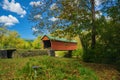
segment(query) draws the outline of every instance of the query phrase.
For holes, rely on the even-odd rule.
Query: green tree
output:
[[[25,42],[26,41],[20,38],[17,38],[17,42],[16,47],[18,49],[24,49]]]
[[[99,44],[102,45],[101,53],[105,53],[103,54],[104,56],[107,60],[108,61],[104,61],[107,63],[118,64],[120,63],[120,53],[119,55],[120,49],[119,51],[120,47],[120,42],[119,44],[120,40],[120,33],[119,29],[120,31],[120,25],[119,27],[120,23],[120,19],[119,21],[120,17],[120,13],[119,15],[120,11],[119,9],[120,7],[120,1],[118,0],[116,0],[112,2],[111,3],[112,6],[106,7],[105,6],[105,10],[107,14],[109,17],[109,19],[103,20],[106,18],[102,18],[101,22],[100,20],[98,21],[100,25],[101,28],[99,28],[99,36],[100,34]]]
[[[38,4],[40,5],[33,5],[35,4],[31,5],[32,7],[32,8],[29,15],[28,20],[34,23],[35,25],[32,26],[33,30],[34,30],[34,34],[37,35],[37,34],[41,35],[48,34],[48,33],[53,31],[57,28],[54,27],[53,29],[52,26],[57,24],[58,22],[58,20],[54,21],[50,20],[54,17],[57,17],[60,12],[59,10],[55,11],[57,10],[53,10],[51,9],[53,4],[57,2],[59,2],[59,0],[40,0],[42,1],[36,0],[37,1],[41,2]],[[53,9],[59,8],[57,7]]]
[[[104,12],[102,13],[106,13],[106,16],[103,16],[99,17],[96,21],[96,23],[97,27],[96,25],[97,31],[96,29],[97,34],[96,39],[96,49],[93,51],[89,50],[91,51],[87,52],[89,53],[84,55],[84,59],[87,61],[98,62],[106,63],[117,64],[117,66],[120,62],[120,55],[119,53],[120,49],[119,51],[120,45],[119,47],[120,43],[119,44],[120,40],[119,38],[120,38],[119,34],[120,34],[119,32],[120,28],[119,26],[120,24],[119,22],[120,16],[119,12],[120,14],[119,5],[120,7],[119,2],[120,1],[114,0],[115,1],[111,0],[112,1],[108,0],[107,1],[107,2],[102,5],[106,5],[107,6],[103,7],[102,11]],[[93,53],[95,54],[90,54]]]
[[[10,48],[16,48],[17,40],[19,38],[19,34],[15,31],[10,31],[9,34],[8,38],[8,42],[7,45],[8,43],[7,47]]]
[[[90,44],[94,46],[93,47],[95,46],[95,40],[96,42],[95,35],[95,30],[94,32],[92,27],[94,27],[94,25],[92,25],[96,22],[92,20],[96,20],[92,18],[96,16],[91,15],[94,13],[94,14],[96,13],[92,12],[92,6],[91,8],[92,3],[91,5],[92,2],[89,0],[76,0],[74,1],[70,0],[66,0],[62,2],[63,7],[61,15],[59,17],[60,19],[64,19],[70,21],[71,23],[69,27],[68,27],[63,30],[64,29],[60,30],[63,32],[60,32],[68,35],[71,35],[73,37],[79,35],[80,40],[84,49],[86,50],[89,46],[90,48]],[[94,34],[94,40],[92,39],[91,38],[91,34]]]
[[[6,40],[6,37],[5,37],[8,33],[8,31],[4,25],[2,24],[0,24],[0,48],[4,48],[4,40]]]
[[[42,48],[42,44],[41,37],[40,36],[36,38],[32,43],[33,49],[41,49]]]
[[[95,0],[59,0],[61,1],[57,3],[57,0],[56,3],[59,4],[60,4],[57,8],[49,12],[53,12],[57,14],[58,15],[50,14],[48,14],[57,17],[59,20],[58,24],[56,21],[53,25],[50,21],[50,26],[48,23],[45,24],[49,25],[46,29],[50,29],[53,28],[52,31],[52,35],[62,37],[67,35],[68,36],[74,37],[78,35],[83,47],[84,53],[84,57],[89,60],[87,61],[102,62],[112,62],[113,59],[114,62],[119,61],[120,63],[120,56],[118,53],[120,52],[119,49],[120,48],[119,43],[119,37],[120,28],[119,30],[120,20],[120,0],[99,0],[100,2],[100,4],[98,8],[100,8],[98,11],[96,7],[97,6]],[[44,12],[49,10],[50,5],[45,8],[42,9]],[[42,27],[41,29],[38,21],[37,25],[38,24],[39,27],[37,28],[38,30],[42,30]],[[45,22],[41,25],[44,27]],[[51,4],[53,3],[52,0],[50,0]],[[96,17],[97,14],[99,14],[99,17]],[[36,8],[39,9],[40,9],[41,12],[41,8]],[[57,13],[56,12],[56,11],[60,11]],[[45,18],[48,19],[49,19],[49,17]],[[32,19],[36,20],[33,18],[32,18]],[[110,55],[107,54],[111,53],[110,54]]]

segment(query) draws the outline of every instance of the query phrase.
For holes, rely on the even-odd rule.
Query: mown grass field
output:
[[[109,73],[101,72],[103,71],[98,71],[97,68],[94,68],[96,65],[84,63],[79,61],[80,60],[69,58],[61,58],[55,57],[43,56],[39,56],[37,57],[32,57],[22,58],[4,59],[0,59],[0,80],[118,80],[118,75],[119,77],[117,70],[115,73],[114,69],[112,70],[113,72],[110,71]],[[38,70],[37,68],[37,74],[35,71],[32,67],[34,66],[39,66]],[[101,70],[102,67],[97,67]],[[102,70],[104,71],[106,69]],[[111,73],[110,75],[108,74]],[[110,76],[107,76],[108,75]]]

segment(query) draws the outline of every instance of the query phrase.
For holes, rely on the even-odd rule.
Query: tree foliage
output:
[[[120,64],[120,53],[119,55],[120,49],[119,51],[120,47],[120,41],[119,37],[120,39],[119,33],[120,35],[119,31],[120,33],[119,29],[120,31],[120,23],[119,19],[120,19],[119,1],[115,0],[114,1],[112,0],[111,1],[107,0],[107,2],[103,4],[105,4],[107,5],[100,10],[104,12],[102,13],[106,13],[108,15],[104,16],[104,15],[99,18],[96,21],[97,29],[96,33],[97,31],[97,39],[96,43],[97,42],[96,48],[93,52],[93,50],[88,50],[86,54],[84,54],[84,60],[87,61],[97,62],[108,63],[117,64],[117,66],[119,62]],[[92,53],[94,54],[91,54]]]
[[[34,32],[37,36],[37,34],[41,35],[48,34],[48,33],[53,31],[57,28],[53,26],[56,26],[57,23],[59,23],[59,19],[58,21],[57,18],[58,14],[59,16],[60,10],[58,10],[58,8],[60,5],[59,3],[57,6],[57,2],[58,4],[60,0],[41,0],[39,5],[35,6],[37,5],[32,5],[32,8],[29,15],[28,20],[32,22],[34,22],[35,26],[34,24],[32,28],[36,29],[34,31]],[[40,0],[35,0],[38,1]]]
[[[27,42],[25,39],[20,38],[19,34],[15,31],[10,31],[2,27],[1,29],[0,27],[0,33],[1,31],[0,36],[0,49],[14,48],[19,49],[41,49],[41,45],[40,41],[41,41],[40,37],[39,37],[33,41],[33,42],[28,40]]]
[[[40,36],[36,38],[32,43],[34,49],[41,49],[42,48],[42,44],[41,37]]]
[[[39,31],[44,31],[43,29],[51,30],[52,35],[55,36],[66,37],[64,36],[71,37],[79,36],[79,38],[81,42],[83,49],[83,53],[84,51],[83,57],[84,61],[96,62],[109,63],[116,64],[120,63],[120,53],[119,55],[120,49],[120,26],[120,0],[46,0],[42,2],[46,3],[45,4],[33,9],[34,11],[35,9],[36,13],[32,12],[31,13],[32,18],[31,19],[36,21],[36,19],[34,19],[35,15],[39,14],[45,18],[43,18],[39,19],[36,23],[38,31],[39,34]],[[57,5],[55,9],[51,10],[50,11],[50,6],[54,3]],[[59,19],[56,21],[49,21],[50,17],[56,17]],[[98,1],[99,3],[99,5],[95,2]],[[48,16],[44,16],[45,13]]]

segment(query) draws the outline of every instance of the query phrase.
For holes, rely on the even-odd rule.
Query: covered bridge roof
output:
[[[51,40],[60,41],[64,42],[68,42],[77,43],[77,41],[73,40],[69,40],[64,38],[52,37],[53,36],[44,35],[41,40],[45,37],[48,37],[50,41]]]

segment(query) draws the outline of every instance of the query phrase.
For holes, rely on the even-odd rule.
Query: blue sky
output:
[[[33,23],[28,20],[28,18],[30,11],[33,5],[34,6],[39,6],[43,4],[44,0],[0,0],[0,23],[2,23],[8,26],[8,29],[12,31],[17,31],[21,37],[21,38],[28,39],[33,39],[37,37],[34,34],[33,36],[33,31],[37,31],[37,29],[33,28],[32,29]],[[51,10],[55,8],[56,8],[56,4],[54,3],[52,4],[51,4],[50,8]],[[49,19],[47,20],[53,21],[53,22],[57,20],[57,18],[53,17],[52,17]],[[42,16],[40,15],[36,15],[32,17],[37,18],[41,18],[42,20]]]
[[[29,20],[28,22],[28,17],[30,10],[31,7],[30,2],[32,2],[32,0],[0,0],[0,23],[3,23],[8,26],[8,29],[13,31],[17,31],[20,35],[22,38],[29,39],[33,39],[37,36],[33,35],[33,32],[31,26],[32,28],[32,24]]]

